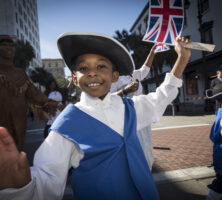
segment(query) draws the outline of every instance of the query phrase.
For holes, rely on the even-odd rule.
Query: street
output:
[[[37,149],[43,141],[44,139],[44,137],[43,132],[45,123],[43,122],[39,122],[34,119],[32,122],[32,119],[28,117],[27,120],[27,127],[26,138],[24,151],[26,152],[29,162],[30,165],[32,165],[34,154]]]

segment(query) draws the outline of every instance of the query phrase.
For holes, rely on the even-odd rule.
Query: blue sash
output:
[[[123,98],[125,107],[124,137],[121,136],[111,128],[82,111],[73,105],[69,105],[58,117],[52,126],[51,129],[58,132],[68,139],[76,143],[84,153],[84,158],[81,160],[78,168],[72,170],[72,183],[73,195],[75,200],[88,200],[92,199],[101,200],[155,200],[159,199],[157,191],[149,168],[136,133],[136,115],[132,99]]]
[[[217,174],[221,175],[222,177],[222,144],[221,127],[220,122],[222,118],[222,108],[219,108],[216,114],[216,119],[211,129],[210,138],[214,144],[213,149],[213,162],[214,168]]]

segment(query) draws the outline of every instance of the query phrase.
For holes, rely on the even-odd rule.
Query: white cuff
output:
[[[181,87],[183,82],[182,79],[177,78],[173,73],[166,73],[165,79],[163,83],[163,84],[167,85],[171,85],[179,88],[180,87]]]

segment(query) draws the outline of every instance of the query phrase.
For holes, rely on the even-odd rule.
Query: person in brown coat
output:
[[[0,35],[0,114],[0,126],[6,127],[12,136],[14,140],[19,151],[24,150],[24,144],[26,132],[26,123],[27,117],[28,107],[31,107],[37,119],[42,120],[48,118],[47,112],[52,113],[56,110],[58,103],[52,100],[50,100],[37,88],[26,74],[24,70],[15,67],[13,63],[14,55],[15,51],[15,47],[13,39],[7,35]]]

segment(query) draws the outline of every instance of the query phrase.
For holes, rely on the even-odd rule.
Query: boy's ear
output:
[[[74,72],[73,77],[73,81],[76,86],[78,86],[78,83],[76,74]]]
[[[119,77],[119,72],[118,71],[114,71],[113,74],[112,82],[117,82],[117,81]]]

